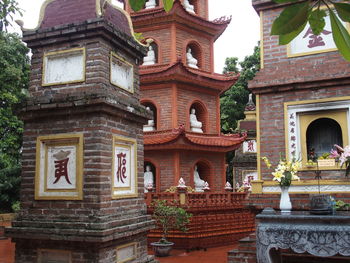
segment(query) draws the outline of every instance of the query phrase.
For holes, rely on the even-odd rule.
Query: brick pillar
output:
[[[146,233],[153,227],[153,222],[146,212],[143,194],[143,137],[142,126],[148,117],[143,107],[139,103],[138,63],[145,54],[145,49],[134,38],[127,14],[107,3],[101,6],[100,1],[90,0],[55,0],[46,5],[38,29],[24,31],[23,39],[33,51],[30,87],[30,97],[21,114],[25,123],[23,142],[21,209],[11,228],[6,229],[6,233],[16,244],[16,262],[76,262],[96,262],[100,263],[121,262],[154,262],[153,257],[147,255]]]

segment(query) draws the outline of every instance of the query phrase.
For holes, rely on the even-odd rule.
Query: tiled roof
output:
[[[165,12],[163,8],[159,7],[158,8],[146,9],[140,10],[139,12],[135,12],[131,13],[131,16],[136,29],[138,24],[144,24],[148,20],[152,20],[152,22],[147,22],[147,24],[158,24],[154,21],[157,21],[163,23],[167,21],[177,20],[180,22],[187,19],[187,24],[198,27],[210,34],[214,35],[215,40],[223,33],[231,21],[231,17],[223,17],[210,21],[198,15],[187,12],[184,7],[180,0],[175,0],[173,7],[169,12]],[[169,19],[170,16],[173,19]]]
[[[150,66],[140,66],[141,86],[150,83],[154,84],[155,82],[169,81],[169,79],[182,82],[193,83],[200,85],[209,89],[218,90],[221,92],[225,91],[233,85],[234,85],[237,80],[239,76],[238,74],[232,75],[226,75],[214,73],[207,72],[199,69],[194,69],[189,67],[182,62],[180,57],[176,62],[172,64],[158,64]]]
[[[179,144],[186,145],[188,149],[190,145],[196,146],[214,147],[233,148],[238,148],[245,139],[247,134],[232,134],[228,135],[216,134],[205,134],[190,132],[185,131],[184,126],[180,126],[179,128],[170,130],[147,132],[144,133],[144,141],[145,147],[150,146],[159,146]]]

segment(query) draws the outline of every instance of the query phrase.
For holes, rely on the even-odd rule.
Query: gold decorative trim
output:
[[[38,263],[45,263],[48,261],[42,261],[45,260],[41,257],[43,257],[42,253],[45,252],[56,252],[62,254],[60,253],[64,253],[68,254],[69,260],[70,261],[64,263],[72,263],[72,251],[66,250],[50,249],[39,249],[37,250],[38,258]]]
[[[53,86],[67,84],[71,84],[75,83],[84,82],[86,79],[86,51],[85,47],[81,48],[75,48],[50,52],[45,52],[43,56],[43,60],[42,79],[42,86]],[[78,53],[82,52],[83,58],[83,78],[78,80],[62,82],[49,83],[45,83],[46,68],[47,62],[47,58],[49,57],[53,57],[68,53],[75,54],[80,54]]]
[[[263,11],[260,11],[260,68],[263,69],[264,67],[264,20]]]
[[[135,36],[134,28],[133,25],[132,20],[129,13],[127,12],[123,9],[112,3],[112,0],[105,0],[102,5],[102,9],[100,6],[101,14],[102,16],[103,12],[103,11],[105,3],[107,2],[113,7],[116,9],[117,9],[123,13],[126,17],[127,18],[130,30],[132,36],[137,43],[145,47],[147,46],[139,41]],[[100,0],[96,0],[98,1]]]
[[[116,261],[118,263],[123,263],[136,259],[137,249],[137,243],[135,242],[133,242],[131,243],[119,246],[116,249],[116,258],[117,256]],[[130,247],[133,246],[133,252],[134,252],[132,257],[122,260],[124,261],[119,261],[118,256],[118,252],[119,250],[127,247]]]
[[[60,134],[62,135],[57,135],[41,136],[37,137],[36,148],[36,162],[35,185],[35,200],[82,200],[83,198],[82,184],[83,178],[83,134]],[[47,147],[51,145],[59,146],[66,145],[76,146],[76,185],[75,189],[63,189],[47,190],[46,186],[47,178]],[[43,145],[45,150],[44,177],[44,193],[76,193],[76,196],[68,195],[46,195],[44,196],[40,194],[41,162],[41,148]]]
[[[132,64],[112,51],[111,50],[110,57],[110,83],[115,86],[124,90],[132,94],[134,93],[134,68]],[[112,80],[112,66],[113,60],[114,58],[118,60],[118,61],[122,63],[127,64],[127,66],[131,67],[132,75],[132,85],[130,90],[126,88],[124,88],[118,85],[118,83],[114,83]]]
[[[129,138],[118,136],[113,136],[112,167],[112,175],[111,173],[112,179],[112,199],[116,199],[131,198],[138,197],[138,181],[137,150],[137,143],[136,139]],[[134,179],[134,186],[133,193],[127,194],[115,194],[115,192],[117,192],[121,190],[129,190],[129,189],[123,188],[114,187],[114,183],[115,165],[116,158],[115,157],[115,147],[122,145],[124,146],[122,147],[128,147],[130,150],[130,158],[133,151],[134,153],[134,171],[130,171],[131,180]],[[130,182],[131,186],[130,187],[130,190],[132,190],[132,182]],[[132,162],[131,158],[129,162]],[[131,173],[134,172],[134,174]]]
[[[28,28],[24,28],[23,26],[22,30],[25,31],[35,31],[39,29],[41,25],[44,18],[45,12],[45,11],[47,7],[51,2],[55,1],[57,0],[46,0],[42,5],[40,9],[39,17],[38,22],[36,26],[37,27],[31,28],[33,29]]]
[[[261,160],[260,146],[261,140],[260,135],[261,137],[260,130],[260,95],[256,95],[256,133],[257,139],[256,137],[257,143],[257,164],[258,180],[260,180],[262,179],[261,172]]]

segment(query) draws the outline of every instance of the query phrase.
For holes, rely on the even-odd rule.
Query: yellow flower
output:
[[[270,168],[272,167],[270,166],[272,166],[267,157],[262,157],[262,159],[267,167]]]
[[[281,171],[276,171],[271,174],[274,176],[273,180],[276,181],[281,182],[281,179],[285,177],[283,172]]]

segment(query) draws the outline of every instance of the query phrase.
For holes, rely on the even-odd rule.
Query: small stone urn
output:
[[[316,195],[312,195],[311,199],[310,200],[310,213],[312,214],[323,215],[332,214],[332,204],[330,196],[325,194],[318,194]]]

